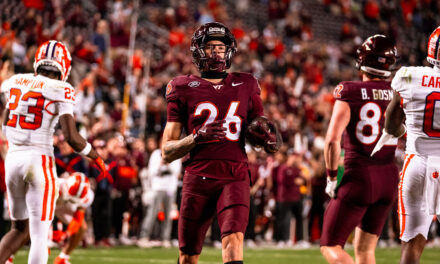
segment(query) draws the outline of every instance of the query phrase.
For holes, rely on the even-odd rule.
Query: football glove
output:
[[[382,149],[382,147],[390,141],[394,139],[402,137],[406,132],[406,127],[404,124],[404,134],[403,132],[401,136],[396,137],[386,132],[384,128],[382,131],[382,134],[378,141],[377,142],[371,154],[370,153],[371,158],[374,154]]]
[[[94,161],[96,164],[98,168],[102,173],[106,174],[107,172],[105,164],[101,157],[97,157],[99,158],[94,159]]]
[[[217,142],[224,139],[226,132],[225,134],[226,128],[222,125],[227,121],[223,120],[218,120],[211,123],[206,124],[200,128],[197,132],[194,129],[193,134],[194,140],[196,144],[203,144]]]
[[[334,198],[335,196],[335,192],[337,185],[337,179],[331,180],[330,177],[327,177],[327,184],[325,190],[325,192],[330,196],[328,197]]]

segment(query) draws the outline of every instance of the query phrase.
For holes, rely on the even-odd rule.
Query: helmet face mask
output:
[[[190,51],[191,49],[193,63],[197,66],[200,71],[207,71],[222,72],[231,67],[231,61],[236,51],[236,46],[237,46],[235,38],[228,28],[222,24],[217,22],[210,22],[212,23],[207,23],[199,27],[194,33],[192,37]],[[211,41],[216,41],[214,40],[221,41],[225,47],[224,58],[214,53],[211,45],[206,45]],[[210,56],[209,57],[206,51],[207,48],[211,48]],[[213,45],[218,45],[221,43],[217,43]]]
[[[429,38],[428,42],[427,53],[427,61],[433,65],[439,67],[440,67],[440,27],[437,27],[432,33]]]
[[[35,54],[34,68],[34,72],[37,73],[39,67],[43,67],[53,69],[55,69],[60,72],[62,81],[66,81],[70,73],[71,67],[71,56],[68,50],[64,44],[55,40],[51,40],[46,42],[39,46]]]
[[[394,42],[390,38],[383,35],[375,35],[368,38],[356,51],[357,55],[356,64],[357,68],[363,72],[376,76],[380,78],[386,78],[390,76],[393,69],[392,68],[396,61],[398,57],[396,48]]]

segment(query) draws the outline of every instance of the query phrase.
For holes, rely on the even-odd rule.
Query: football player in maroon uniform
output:
[[[246,152],[244,148],[245,142],[245,130],[250,122],[256,119],[266,120],[272,128],[272,123],[263,118],[263,109],[258,82],[250,73],[227,73],[226,70],[230,67],[232,58],[236,50],[236,41],[229,29],[220,23],[212,22],[200,26],[195,32],[192,38],[191,49],[193,61],[198,67],[202,77],[191,75],[175,77],[167,86],[167,123],[163,135],[162,156],[167,163],[189,154],[183,181],[182,199],[179,222],[179,246],[180,250],[179,263],[197,263],[202,247],[206,232],[215,213],[221,230],[222,244],[223,263],[234,264],[243,263],[243,236],[248,221],[250,192],[250,184]],[[274,153],[280,146],[279,142],[268,133],[261,133],[264,150]],[[182,128],[188,136],[181,138]]]
[[[357,51],[357,64],[362,76],[362,81],[341,82],[334,91],[334,96],[336,100],[326,136],[324,154],[327,172],[327,185],[326,192],[332,198],[326,210],[324,217],[323,231],[320,242],[322,254],[329,263],[355,263],[351,257],[343,248],[350,233],[356,228],[354,241],[355,257],[356,263],[375,263],[374,251],[380,234],[393,203],[397,197],[397,189],[399,180],[397,168],[394,163],[394,155],[397,142],[397,137],[391,145],[385,146],[371,157],[370,155],[383,130],[385,110],[392,98],[393,93],[388,79],[397,57],[395,45],[391,39],[382,35],[375,35],[368,38]],[[344,132],[343,144],[345,151],[344,166],[345,170],[340,185],[336,188],[337,183],[336,176],[341,147],[341,139]]]

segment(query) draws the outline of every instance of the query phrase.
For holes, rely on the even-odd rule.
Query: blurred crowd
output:
[[[440,24],[440,1],[436,0],[302,0],[243,0],[239,1],[141,0],[137,1],[119,0],[77,1],[59,0],[5,0],[0,2],[0,81],[15,73],[33,72],[33,56],[38,45],[50,39],[62,41],[68,46],[73,58],[72,71],[68,81],[76,88],[75,116],[80,133],[96,148],[109,167],[110,175],[100,175],[99,170],[75,153],[64,140],[61,132],[55,135],[56,162],[59,177],[75,171],[83,172],[91,179],[96,196],[88,216],[91,223],[87,242],[108,247],[116,243],[131,244],[147,247],[156,245],[171,246],[177,237],[176,232],[182,164],[162,164],[157,156],[162,131],[166,122],[165,86],[174,76],[199,73],[191,61],[189,46],[192,34],[197,25],[212,21],[222,22],[230,28],[237,39],[239,47],[230,71],[252,72],[259,81],[266,115],[277,122],[285,143],[279,153],[271,156],[257,149],[247,148],[253,184],[250,221],[246,235],[246,245],[251,246],[274,242],[281,247],[290,246],[305,247],[319,240],[324,211],[328,198],[325,193],[326,176],[322,152],[326,130],[334,100],[332,94],[333,89],[340,81],[360,79],[355,64],[355,51],[366,37],[373,34],[384,34],[396,39],[401,65],[425,65],[427,35]],[[392,215],[384,233],[383,243],[393,243],[396,239],[398,223]],[[130,33],[134,30],[132,22],[138,16],[135,49],[129,56]],[[219,241],[218,230],[214,223],[208,239],[214,244]],[[402,161],[402,143],[396,155],[397,163]],[[335,35],[322,28],[332,24]]]

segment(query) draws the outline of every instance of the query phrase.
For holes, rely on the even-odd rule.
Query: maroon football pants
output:
[[[182,197],[178,227],[179,247],[182,252],[189,255],[196,255],[201,253],[202,248],[206,233],[211,223],[213,217],[216,212],[222,237],[232,233],[241,232],[244,234],[248,222],[250,195],[250,186],[249,177],[239,177],[245,180],[221,180],[193,175],[186,173],[183,180]]]

